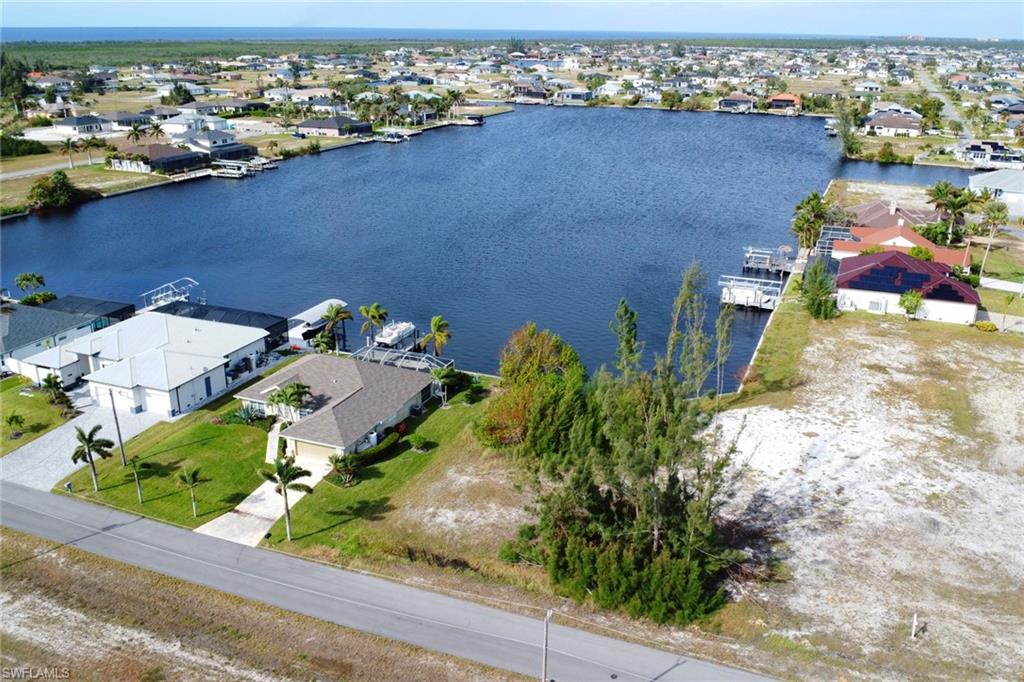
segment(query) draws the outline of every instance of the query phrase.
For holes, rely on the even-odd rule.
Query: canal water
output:
[[[614,340],[608,324],[622,296],[640,312],[641,334],[650,353],[663,349],[670,309],[683,269],[696,260],[706,269],[711,315],[717,310],[717,276],[740,273],[744,246],[796,245],[788,230],[793,206],[810,191],[823,191],[832,177],[928,184],[944,178],[966,185],[966,173],[953,169],[882,165],[842,161],[837,141],[824,136],[821,119],[610,109],[522,107],[516,112],[489,118],[483,127],[433,130],[403,145],[361,145],[283,162],[279,169],[246,180],[209,179],[91,202],[69,212],[5,222],[2,229],[2,283],[11,289],[17,272],[43,272],[51,290],[140,303],[139,293],[186,275],[198,280],[209,302],[289,315],[328,297],[341,297],[353,307],[378,300],[394,318],[426,326],[434,313],[448,318],[454,337],[447,351],[462,368],[494,372],[502,344],[512,330],[529,320],[558,332],[575,346],[590,369],[614,359]],[[736,319],[729,377],[748,361],[768,314],[740,311]]]

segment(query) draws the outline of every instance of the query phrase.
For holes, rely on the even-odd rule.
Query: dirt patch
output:
[[[853,180],[833,180],[828,196],[833,199],[841,206],[847,207],[856,204],[879,200],[887,202],[895,202],[903,208],[931,208],[929,204],[925,186],[892,184]]]
[[[519,677],[249,601],[91,555],[72,548],[58,546],[2,528],[0,532],[3,572],[0,587],[0,658],[6,667],[66,668],[73,679],[200,680],[364,679],[441,680],[511,680]]]
[[[762,407],[733,410],[722,417],[727,434],[744,427],[740,458],[749,471],[744,489],[730,505],[730,514],[772,530],[786,549],[778,554],[793,577],[788,583],[747,587],[750,596],[801,624],[796,632],[776,632],[795,641],[826,637],[845,641],[846,654],[896,676],[925,674],[1011,679],[1019,675],[1019,652],[1024,650],[1024,618],[1017,597],[1024,581],[1024,511],[1018,501],[1024,498],[1024,400],[1020,388],[1024,377],[1015,368],[1023,347],[1000,342],[970,343],[971,337],[944,333],[942,325],[918,326],[875,318],[840,322],[809,346],[802,361],[807,382],[795,392],[795,405],[789,409]],[[919,639],[908,638],[913,613],[928,626]]]

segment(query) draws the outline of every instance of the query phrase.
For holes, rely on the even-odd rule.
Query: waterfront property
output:
[[[3,313],[0,317],[0,357],[9,371],[20,373],[19,361],[105,327],[117,321],[125,319],[134,313],[134,305],[75,296],[68,296],[40,306],[29,306],[11,301],[3,301]],[[34,374],[29,377],[36,379]]]
[[[288,453],[298,457],[325,462],[333,454],[350,454],[375,444],[431,397],[433,379],[429,373],[356,360],[331,354],[315,354],[304,358],[263,380],[240,391],[236,396],[243,404],[256,410],[261,414],[277,415],[292,423],[281,431]],[[295,382],[309,386],[309,402],[301,408],[275,405],[270,398],[275,391]]]
[[[842,310],[862,310],[879,314],[905,314],[899,300],[902,293],[912,290],[920,292],[924,301],[916,316],[921,319],[970,325],[975,322],[980,299],[977,292],[968,284],[953,277],[950,266],[944,264],[919,260],[903,253],[887,252],[845,258],[841,261],[836,279],[838,307]]]
[[[315,136],[326,136],[337,137],[372,133],[372,124],[340,115],[322,119],[311,119],[303,121],[297,124],[296,131],[301,134]]]
[[[155,307],[152,312],[162,313],[187,318],[262,329],[268,333],[265,339],[264,349],[267,353],[286,342],[288,329],[288,320],[281,316],[268,313],[246,310],[225,306],[197,302],[185,299],[177,299]]]
[[[1002,169],[971,176],[969,183],[970,189],[978,192],[988,189],[996,199],[1005,202],[1010,215],[1016,217],[1024,216],[1024,170]]]
[[[196,408],[251,376],[257,367],[259,355],[264,352],[267,333],[264,329],[183,317],[155,312],[146,312],[63,345],[63,350],[76,355],[83,378],[88,382],[90,394],[96,402],[132,412],[150,411],[171,416]]]
[[[849,228],[851,238],[832,240],[832,258],[839,260],[859,255],[863,251],[875,246],[885,251],[895,251],[907,254],[914,247],[926,249],[931,253],[935,262],[953,266],[970,267],[970,255],[968,250],[964,249],[959,250],[939,247],[910,228],[904,225],[887,228],[869,228],[856,226]]]

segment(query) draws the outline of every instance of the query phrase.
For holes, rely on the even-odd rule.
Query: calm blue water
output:
[[[589,368],[614,359],[614,340],[607,325],[621,296],[640,311],[642,334],[652,352],[663,349],[666,324],[683,268],[698,259],[709,273],[707,292],[716,311],[718,274],[740,274],[743,247],[790,244],[789,221],[794,204],[836,176],[925,184],[944,178],[966,185],[966,174],[958,170],[843,162],[836,142],[823,136],[821,119],[674,113],[641,110],[528,107],[489,119],[483,127],[431,131],[403,145],[362,145],[284,162],[278,170],[241,181],[210,179],[88,203],[65,215],[32,217],[5,223],[2,229],[2,283],[11,287],[16,272],[41,272],[54,291],[140,302],[139,293],[184,275],[198,279],[210,302],[290,315],[328,297],[340,297],[354,306],[379,300],[397,318],[424,325],[438,312],[450,321],[454,336],[449,352],[463,368],[492,371],[508,333],[529,319],[557,331],[577,348]],[[748,360],[768,314],[738,313],[729,374]]]

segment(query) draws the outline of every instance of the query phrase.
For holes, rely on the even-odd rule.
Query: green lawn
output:
[[[1024,282],[1024,250],[1012,250],[1008,248],[992,247],[985,265],[984,276],[1015,282]],[[972,260],[975,265],[980,265],[984,257],[985,246],[971,246],[971,252]]]
[[[20,376],[12,376],[0,382],[0,413],[5,421],[11,413],[16,413],[24,419],[24,425],[20,427],[21,435],[16,439],[11,439],[9,430],[4,421],[3,426],[3,436],[0,442],[0,456],[5,455],[26,443],[31,441],[63,423],[59,408],[50,404],[45,394],[35,390],[31,396],[24,396],[19,393],[23,388],[31,386],[30,380]]]
[[[1019,293],[1015,293],[991,289],[977,289],[981,298],[982,306],[991,313],[996,314],[1001,314],[1005,313],[1011,315],[1024,316],[1024,300]],[[1012,304],[1008,306],[1005,301],[1006,297],[1012,293],[1014,297]]]
[[[420,454],[412,449],[405,438],[400,441],[386,460],[359,470],[359,483],[350,487],[341,487],[325,479],[316,486],[314,494],[304,497],[295,507],[293,513],[293,542],[290,546],[284,539],[285,532],[283,518],[272,529],[268,545],[300,550],[326,546],[341,558],[394,552],[401,544],[400,533],[393,522],[392,512],[398,512],[407,502],[410,489],[417,487],[416,478],[433,462],[442,463],[463,453],[469,441],[475,444],[470,425],[482,411],[485,400],[468,405],[465,392],[452,398],[449,409],[440,409],[436,404],[423,419],[409,419],[410,431],[424,435],[434,446]],[[395,503],[400,496],[403,502]]]

